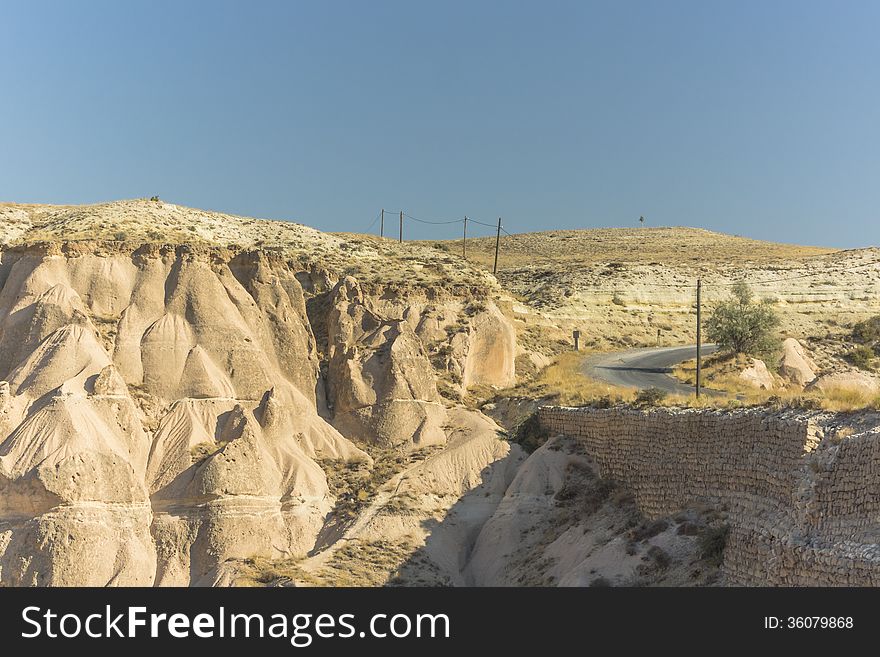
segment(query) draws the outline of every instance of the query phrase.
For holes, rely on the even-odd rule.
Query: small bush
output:
[[[647,552],[647,557],[653,562],[657,569],[661,570],[665,570],[670,566],[672,561],[671,558],[666,551],[659,547],[651,545]]]
[[[631,533],[630,538],[635,541],[642,541],[653,537],[665,531],[668,527],[668,522],[662,518],[657,520],[644,522],[634,529]]]
[[[880,315],[878,315],[855,324],[852,330],[851,336],[854,341],[860,344],[867,345],[872,345],[880,341]]]
[[[597,398],[590,403],[590,406],[594,408],[603,409],[611,408],[616,403],[609,395],[604,395],[598,398]]]
[[[487,310],[486,304],[480,301],[470,301],[464,309],[465,314],[469,317],[473,317],[479,313]]]
[[[549,434],[541,425],[537,411],[526,418],[512,429],[509,433],[508,440],[518,444],[529,453],[533,452],[547,441]]]
[[[677,529],[676,534],[684,536],[695,536],[699,534],[701,530],[700,525],[691,521],[687,521],[682,522]]]
[[[649,407],[658,405],[667,397],[668,393],[662,389],[656,388],[650,388],[639,391],[633,403],[638,406]]]
[[[721,565],[723,558],[723,553],[729,533],[729,526],[725,525],[707,528],[699,537],[699,542],[700,558],[717,567]]]
[[[153,196],[149,198],[151,202],[160,202],[160,200],[159,196]]]
[[[860,369],[869,371],[873,370],[871,362],[875,354],[873,349],[865,345],[861,345],[856,347],[846,355],[846,359],[851,363]]]

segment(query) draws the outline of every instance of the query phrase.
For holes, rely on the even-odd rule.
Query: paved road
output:
[[[680,347],[654,348],[635,349],[628,351],[594,355],[585,359],[584,370],[588,376],[616,385],[635,387],[641,389],[658,388],[671,393],[694,394],[694,387],[682,383],[670,376],[673,366],[681,362],[696,358],[696,345]],[[701,354],[706,355],[716,352],[717,346],[713,344],[702,345]],[[707,394],[713,394],[714,391],[704,389]]]

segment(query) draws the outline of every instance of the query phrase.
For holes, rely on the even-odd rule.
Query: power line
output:
[[[487,223],[468,217],[468,220],[471,222],[491,228],[495,229],[497,225]]]
[[[369,232],[380,218],[381,213],[382,212],[378,213],[367,227],[364,232]]]
[[[433,221],[420,219],[412,216],[404,212],[405,217],[420,223],[426,224],[437,225],[445,225],[452,224],[461,223],[465,220],[461,219],[446,221]]]

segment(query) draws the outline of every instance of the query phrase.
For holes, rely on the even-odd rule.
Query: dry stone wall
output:
[[[728,585],[880,585],[880,430],[875,429],[839,440],[823,437],[828,415],[754,410],[723,411],[686,409],[568,408],[547,406],[539,409],[539,418],[546,430],[579,438],[597,463],[603,477],[612,478],[631,490],[643,514],[656,519],[695,504],[709,504],[726,512],[730,526],[722,569]]]

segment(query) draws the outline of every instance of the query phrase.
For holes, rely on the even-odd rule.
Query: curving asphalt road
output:
[[[616,385],[634,387],[639,389],[658,388],[671,393],[694,394],[694,387],[682,383],[670,376],[673,366],[681,362],[696,358],[696,345],[680,347],[647,348],[590,356],[585,359],[583,369],[588,376]],[[702,356],[716,352],[717,346],[713,344],[704,344],[701,349]],[[719,394],[714,391],[702,388],[708,394]]]

